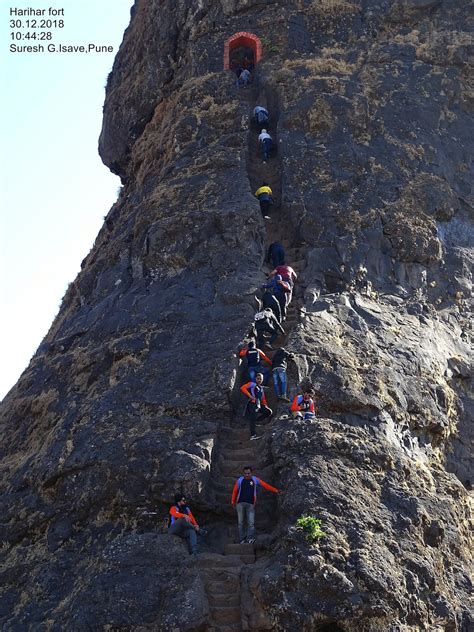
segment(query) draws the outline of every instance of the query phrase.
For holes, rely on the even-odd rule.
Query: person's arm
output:
[[[261,479],[257,478],[258,483],[265,489],[274,493],[280,493],[281,490],[278,489],[270,485]]]
[[[249,389],[254,383],[251,381],[241,386],[240,389],[254,404],[255,400],[255,399],[249,391]]]
[[[278,281],[278,283],[284,292],[287,293],[291,292],[291,289],[288,283],[282,280],[280,281]]]
[[[235,505],[237,501],[238,491],[238,481],[236,481],[234,485],[233,491],[232,494],[232,499],[231,501],[232,505]]]
[[[291,412],[296,412],[300,410],[298,403],[298,396],[296,396],[293,401],[290,408]]]
[[[282,334],[285,334],[285,331],[280,323],[273,313],[273,311],[271,315],[273,324]]]
[[[247,349],[241,349],[239,352],[239,357],[245,357],[247,353]]]
[[[190,509],[189,510],[188,517],[189,517],[192,524],[199,529],[199,526],[197,522]]]
[[[262,358],[271,366],[272,364],[272,362],[264,352],[259,349],[260,350],[258,350]]]
[[[309,412],[313,413],[314,415],[316,411],[315,410],[315,405],[313,400],[312,399],[310,404],[309,411]]]
[[[182,513],[177,510],[175,506],[174,506],[170,508],[170,512],[169,512],[175,519],[184,518],[189,522],[193,522],[191,518],[188,514]]]

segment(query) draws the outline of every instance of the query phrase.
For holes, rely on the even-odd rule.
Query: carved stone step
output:
[[[226,555],[254,555],[254,545],[246,543],[247,544],[226,544],[224,550]]]
[[[238,569],[235,567],[239,567],[243,564],[242,556],[236,554],[228,555],[222,555],[211,553],[202,553],[198,559],[200,568],[213,569],[230,569],[232,572]]]
[[[211,607],[211,625],[230,624],[235,624],[241,622],[241,612],[240,607]]]
[[[239,606],[240,602],[240,593],[233,593],[215,594],[209,591],[208,596],[209,603],[211,607],[234,607]]]

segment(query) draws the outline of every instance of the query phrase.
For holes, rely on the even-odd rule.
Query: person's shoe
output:
[[[239,544],[242,545],[242,544],[246,544],[247,542],[246,538],[242,538],[244,539],[240,540]]]
[[[252,539],[248,539],[247,542],[249,544],[254,544],[255,542],[255,538],[250,538]]]
[[[279,398],[284,401],[289,402],[291,401],[290,398],[287,397],[287,395],[283,395]]]
[[[263,164],[267,164],[267,161],[265,160],[264,159]]]
[[[250,439],[251,441],[253,440],[257,440],[261,438],[262,437],[260,437],[256,435],[251,435]]]
[[[200,528],[198,534],[203,536],[207,535],[208,531],[208,530]]]
[[[265,220],[271,220],[271,217],[266,215],[264,217]]]

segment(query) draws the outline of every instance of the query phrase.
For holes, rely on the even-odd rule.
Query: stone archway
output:
[[[224,49],[224,69],[227,70],[231,69],[231,57],[233,53],[237,52],[238,49],[248,49],[252,51],[253,55],[253,62],[255,66],[260,60],[262,56],[262,45],[260,39],[251,32],[238,32],[233,35],[225,42]]]

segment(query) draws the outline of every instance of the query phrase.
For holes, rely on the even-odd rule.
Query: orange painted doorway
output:
[[[260,39],[251,33],[247,32],[238,32],[233,35],[225,42],[224,51],[224,70],[232,69],[233,63],[242,63],[247,59],[255,66],[260,60],[262,56],[262,45]]]

